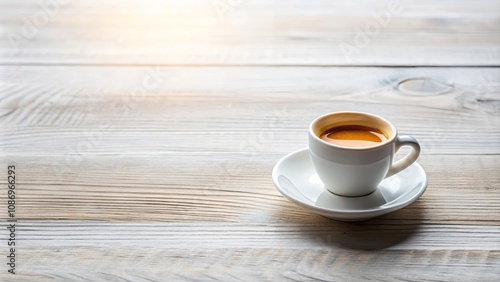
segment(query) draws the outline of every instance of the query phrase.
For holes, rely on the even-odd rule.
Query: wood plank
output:
[[[289,202],[275,190],[270,177],[272,168],[282,155],[278,154],[253,155],[247,152],[236,154],[225,154],[215,153],[204,155],[194,153],[131,156],[126,154],[119,156],[98,155],[84,159],[78,164],[68,164],[65,157],[36,156],[5,156],[0,159],[0,167],[16,166],[18,207],[16,217],[23,220],[61,219],[66,220],[154,221],[185,222],[237,222],[268,224],[282,222],[323,222],[320,217]],[[389,225],[406,222],[434,224],[500,225],[500,156],[424,155],[418,160],[429,176],[429,187],[421,199],[403,210],[379,218],[380,224]],[[0,202],[0,210],[6,210],[6,202]],[[1,188],[0,193],[5,194],[5,188]]]
[[[163,68],[133,67],[2,67],[0,71],[0,123],[4,129],[0,134],[0,140],[4,154],[22,155],[119,154],[125,152],[130,155],[196,152],[203,155],[215,153],[228,154],[251,152],[283,154],[307,146],[306,130],[310,121],[319,115],[333,111],[346,110],[366,111],[384,116],[393,121],[403,134],[414,135],[422,144],[424,154],[500,154],[500,68],[323,68],[167,67]],[[440,95],[406,95],[396,89],[398,82],[413,77],[431,77],[455,86],[454,90]],[[159,76],[157,84],[151,77],[153,71]]]
[[[500,251],[500,226],[443,225],[438,224],[422,225],[414,221],[409,221],[405,224],[384,224],[376,220],[352,224],[320,218],[308,223],[302,221],[272,222],[265,223],[248,221],[223,223],[211,222],[177,223],[167,222],[124,222],[66,221],[49,221],[41,220],[20,222],[16,225],[22,233],[23,239],[20,243],[22,249],[55,247],[68,248],[87,246],[106,248],[114,244],[122,248],[135,247],[148,247],[161,246],[167,249],[201,250],[206,248],[213,249],[238,249],[242,247],[260,249],[325,249],[329,248],[371,250],[455,250]],[[384,238],[391,235],[391,239]]]
[[[23,236],[18,248],[18,279],[44,281],[55,280],[93,281],[97,280],[138,281],[190,280],[293,280],[305,281],[358,280],[389,281],[414,280],[465,281],[480,279],[493,282],[500,273],[500,230],[498,226],[423,225],[381,225],[372,222],[355,224],[337,222],[323,219],[313,224],[304,222],[273,224],[249,223],[210,224],[140,223],[130,223],[43,221],[28,221],[20,225],[19,234]],[[5,272],[0,272],[0,280],[13,279]]]
[[[112,1],[71,1],[45,10],[34,0],[13,4],[9,1],[1,0],[0,5],[0,63],[5,64],[22,64],[145,65],[289,65],[428,66],[500,66],[500,6],[496,0],[461,1],[377,1],[365,0],[347,4],[343,1],[318,0],[314,1],[214,1],[193,0],[175,1],[136,0],[117,3]],[[220,17],[217,3],[233,2]],[[393,7],[392,2],[401,4]]]
[[[17,278],[27,280],[46,281],[61,280],[84,281],[92,280],[135,281],[193,280],[216,281],[278,280],[283,281],[328,281],[339,279],[346,281],[363,280],[383,281],[422,280],[457,281],[467,281],[479,279],[486,281],[495,281],[499,274],[498,269],[499,251],[489,251],[438,250],[430,251],[388,251],[382,250],[377,252],[357,250],[343,251],[332,249],[294,249],[289,251],[280,249],[221,249],[187,250],[156,248],[138,248],[132,246],[125,251],[115,248],[84,247],[66,248],[44,248],[36,247],[22,254],[25,264],[20,266]],[[0,273],[0,279],[13,279],[5,273]]]

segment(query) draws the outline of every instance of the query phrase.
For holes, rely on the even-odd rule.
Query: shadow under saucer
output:
[[[294,205],[286,204],[282,204],[275,215],[280,222],[285,222],[292,225],[297,229],[298,235],[306,241],[313,242],[318,247],[329,247],[362,250],[381,250],[394,247],[409,240],[417,234],[424,216],[424,207],[421,205],[413,205],[405,209],[392,212],[392,213],[368,221],[350,222],[344,222],[330,219],[330,218],[314,214],[302,215]]]

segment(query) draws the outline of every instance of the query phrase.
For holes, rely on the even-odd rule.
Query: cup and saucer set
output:
[[[412,136],[400,136],[392,123],[381,117],[371,114],[359,112],[336,112],[318,117],[309,126],[309,148],[305,148],[289,154],[278,161],[272,172],[272,179],[278,191],[289,200],[306,209],[329,218],[341,221],[359,221],[368,220],[403,208],[416,201],[427,189],[427,177],[425,171],[416,161],[420,153],[419,143]],[[394,162],[394,156],[401,146],[409,146],[412,150],[403,158]]]

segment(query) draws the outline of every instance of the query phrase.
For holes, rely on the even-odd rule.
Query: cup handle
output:
[[[409,146],[413,148],[408,155],[394,163],[392,163],[390,168],[385,178],[386,178],[398,173],[406,168],[416,161],[419,156],[420,152],[420,146],[417,140],[410,136],[405,135],[401,136],[398,136],[396,140],[395,147],[395,153],[403,146]]]

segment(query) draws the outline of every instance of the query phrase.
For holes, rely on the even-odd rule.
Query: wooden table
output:
[[[499,281],[500,269],[500,6],[498,1],[302,1],[232,0],[181,1],[68,1],[12,1],[0,0],[0,158],[2,185],[0,189],[1,240],[0,281],[286,281],[355,281],[366,280]],[[419,162],[429,175],[428,190],[418,201],[405,208],[370,221],[355,223],[337,222],[312,213],[287,201],[273,186],[270,173],[275,163],[286,154],[307,146],[307,126],[317,115],[342,110],[368,111],[391,119],[402,133],[415,136],[423,146]],[[15,210],[8,211],[8,166],[15,166]],[[15,235],[15,276],[8,272],[11,252],[8,239]]]

